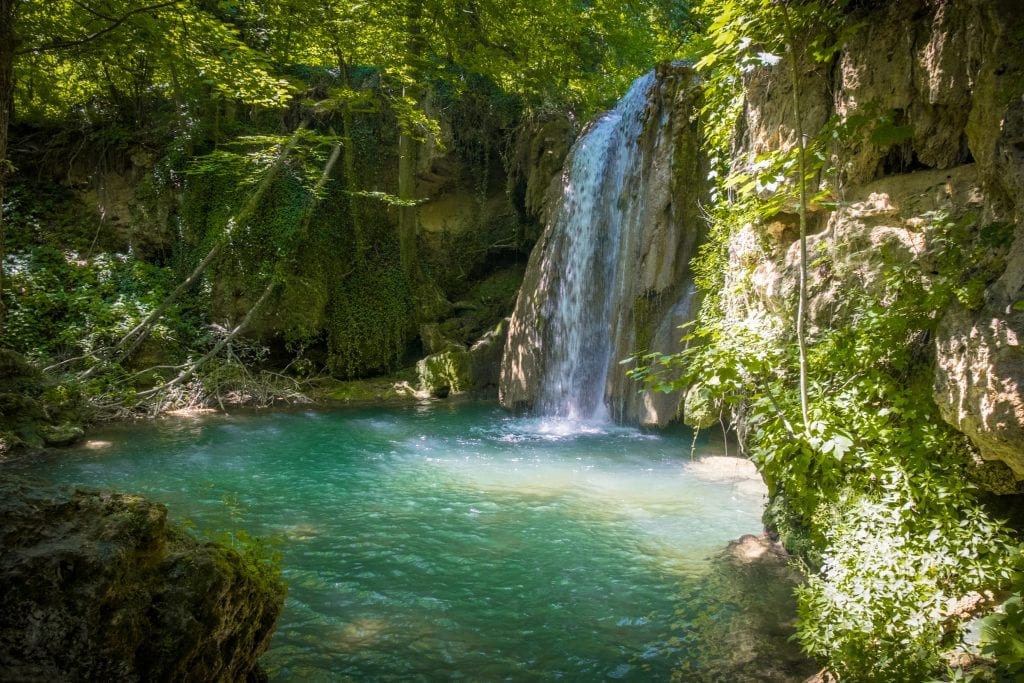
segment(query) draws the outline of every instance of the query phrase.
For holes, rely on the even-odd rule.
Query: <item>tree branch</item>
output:
[[[108,22],[114,22],[118,21],[117,17],[102,13],[80,0],[72,0],[73,4],[79,7],[85,11]]]
[[[119,17],[114,18],[102,17],[106,20],[110,21],[109,25],[81,38],[70,40],[56,40],[48,44],[18,51],[14,54],[19,56],[26,54],[35,54],[63,49],[80,46],[93,41],[115,30],[131,17],[143,13],[179,5],[182,0],[169,0],[169,1],[134,9],[127,12]],[[84,6],[83,8],[97,16],[103,16]],[[83,6],[76,2],[81,7]]]

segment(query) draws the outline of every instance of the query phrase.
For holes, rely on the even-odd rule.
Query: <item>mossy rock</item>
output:
[[[244,681],[254,674],[259,656],[268,648],[286,591],[277,571],[252,552],[195,540],[168,522],[166,508],[138,497],[106,492],[42,488],[30,482],[10,478],[0,483],[0,583],[0,654],[5,680],[148,680]]]
[[[38,428],[38,432],[47,446],[56,447],[64,447],[69,446],[81,439],[84,434],[83,428],[75,424],[66,422],[56,425],[43,425]]]
[[[477,340],[469,349],[457,348],[428,356],[417,363],[419,394],[442,398],[450,394],[477,393],[496,388],[500,377],[501,359],[507,335],[507,320],[501,320]]]
[[[473,388],[473,356],[464,349],[457,349],[428,356],[417,363],[417,372],[419,376],[420,390],[432,396],[442,398],[452,394],[465,393]]]

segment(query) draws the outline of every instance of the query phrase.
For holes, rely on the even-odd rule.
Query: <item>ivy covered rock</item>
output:
[[[44,445],[43,438],[38,431],[39,425],[47,421],[46,412],[40,399],[42,377],[40,372],[21,354],[6,348],[0,348],[0,455],[20,446],[40,447]]]
[[[276,572],[252,552],[241,553],[217,544],[198,542],[167,522],[167,508],[133,496],[95,491],[46,489],[10,479],[0,484],[0,622],[0,667],[6,680],[240,681],[257,675],[257,658],[268,648],[286,591]]]

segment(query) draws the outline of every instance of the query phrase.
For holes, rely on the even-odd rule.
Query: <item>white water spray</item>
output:
[[[558,293],[547,301],[551,309],[544,312],[550,328],[548,336],[557,342],[550,348],[537,402],[537,410],[543,414],[583,420],[607,420],[604,394],[612,345],[611,315],[622,272],[619,255],[622,228],[631,212],[631,197],[623,196],[624,176],[638,164],[639,143],[649,91],[655,80],[652,72],[636,80],[616,108],[599,119],[574,147],[564,178],[564,191],[556,213],[547,258],[561,257],[558,264],[547,264],[558,279]]]

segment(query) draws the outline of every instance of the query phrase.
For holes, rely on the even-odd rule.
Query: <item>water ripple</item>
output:
[[[291,592],[265,665],[275,680],[430,680],[665,679],[683,655],[666,644],[701,606],[678,601],[681,594],[711,596],[679,589],[705,580],[711,556],[733,537],[760,531],[761,495],[736,478],[721,482],[688,468],[690,433],[658,433],[583,421],[512,418],[488,405],[456,409],[278,413],[162,423],[148,429],[120,427],[98,436],[113,443],[109,448],[36,461],[41,476],[61,481],[137,491],[167,503],[173,515],[212,533],[243,527],[253,534],[276,539]]]

